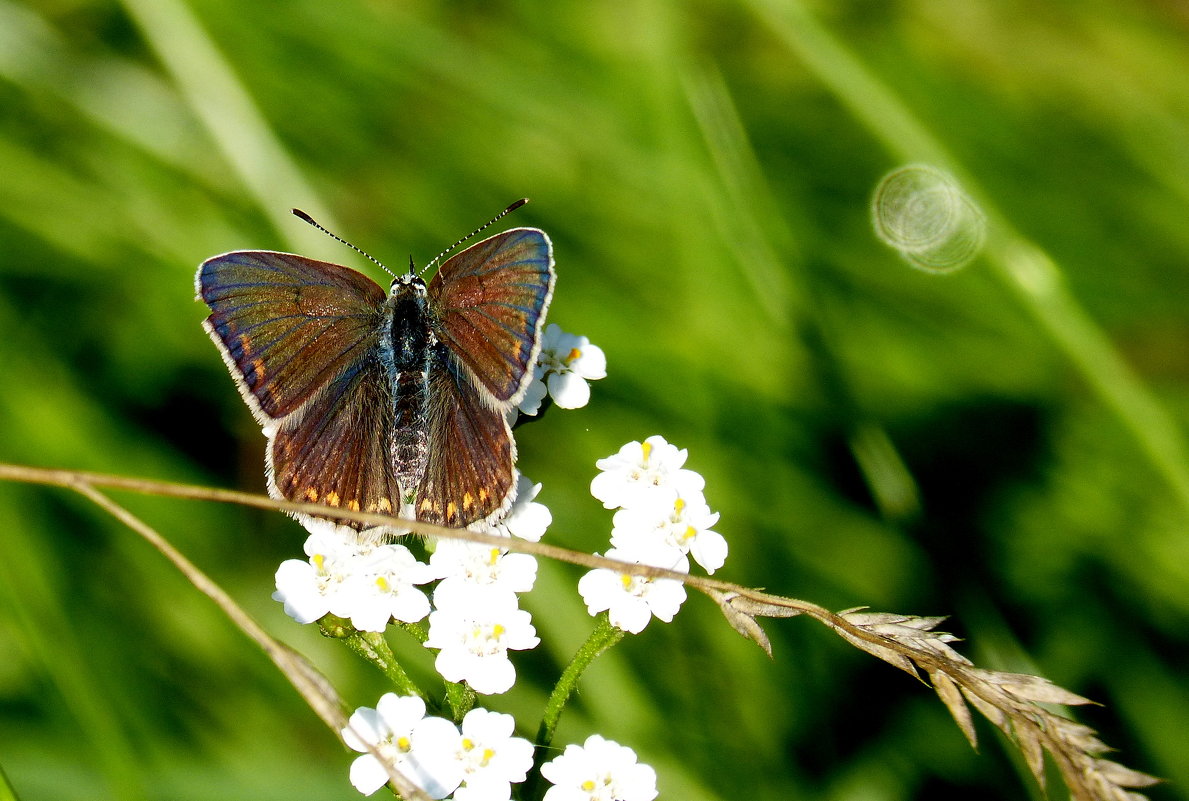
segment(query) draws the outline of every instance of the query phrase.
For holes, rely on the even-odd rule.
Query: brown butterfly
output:
[[[396,514],[458,528],[506,511],[514,497],[516,451],[506,414],[521,400],[530,382],[555,281],[551,242],[540,229],[517,228],[492,236],[450,257],[427,284],[414,272],[394,278],[387,293],[371,279],[349,268],[292,254],[266,251],[234,251],[204,261],[195,277],[198,295],[212,310],[203,325],[219,349],[241,393],[268,437],[267,469],[269,493],[274,497],[350,510]]]

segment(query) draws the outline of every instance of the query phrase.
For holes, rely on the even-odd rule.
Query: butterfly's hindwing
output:
[[[390,445],[394,428],[392,399],[385,367],[381,362],[377,349],[333,380],[298,413],[280,424],[272,435],[269,448],[270,488],[281,497],[295,501],[317,503],[357,511],[398,514],[401,507],[400,483],[391,463]]]
[[[513,499],[515,447],[504,413],[489,403],[475,390],[466,369],[443,347],[439,346],[431,363],[429,382],[428,430],[431,444],[424,477],[416,492],[414,510],[419,520],[449,526],[463,526],[509,507]]]

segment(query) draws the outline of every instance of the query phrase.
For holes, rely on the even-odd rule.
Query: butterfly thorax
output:
[[[430,361],[438,341],[432,330],[432,313],[429,307],[425,283],[415,276],[404,276],[393,282],[391,293],[385,303],[380,346],[380,357],[387,371],[391,388],[394,420],[392,440],[390,444],[393,470],[400,484],[404,503],[411,504],[424,475],[428,458],[429,436],[427,421]]]

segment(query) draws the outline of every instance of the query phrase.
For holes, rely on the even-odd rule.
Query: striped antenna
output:
[[[528,198],[521,198],[511,204],[490,220],[451,245],[429,262],[421,272],[421,274],[427,272],[443,258],[458,247],[512,212],[529,202]]]
[[[359,253],[377,265],[394,278],[398,276],[377,259],[348,241],[330,231],[313,219],[310,215],[299,209],[293,208],[291,213],[322,232]]]

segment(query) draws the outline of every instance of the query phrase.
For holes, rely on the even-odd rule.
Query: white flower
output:
[[[512,536],[529,541],[540,542],[552,520],[551,512],[547,507],[534,501],[543,486],[539,483],[535,484],[523,475],[518,475],[516,498],[505,517],[497,524],[488,528],[490,533],[506,536]]]
[[[304,546],[310,561],[287,560],[277,569],[274,599],[285,603],[285,612],[300,623],[313,622],[328,613],[351,620],[353,626],[360,631],[383,631],[392,616],[407,623],[424,619],[431,609],[425,594],[413,585],[431,582],[436,576],[403,545],[383,545],[359,541],[355,536],[346,536],[335,526],[314,527]]]
[[[383,632],[391,618],[404,622],[418,622],[430,613],[430,602],[424,593],[413,585],[428,583],[438,577],[429,566],[419,562],[407,547],[397,544],[377,546],[369,555],[361,555],[358,561],[357,583],[349,616],[354,627],[361,631]]]
[[[476,708],[468,712],[461,724],[462,730],[456,755],[463,768],[462,786],[453,795],[454,801],[507,801],[511,795],[511,783],[524,782],[533,763],[533,745],[528,740],[514,736],[514,721],[513,716]]]
[[[462,778],[462,765],[453,757],[459,731],[448,721],[434,717],[426,717],[424,701],[416,696],[400,697],[391,692],[380,698],[376,708],[360,708],[349,718],[349,726],[341,732],[348,747],[364,753],[353,762],[350,771],[350,782],[362,793],[370,795],[389,781],[388,774],[383,764],[367,750],[366,744],[371,744],[403,775],[435,799],[443,799],[457,788]]]
[[[436,609],[429,617],[429,634],[424,647],[441,649],[435,661],[436,670],[450,682],[466,681],[476,692],[483,694],[505,693],[515,682],[515,670],[507,656],[508,650],[522,650],[534,648],[540,641],[532,625],[529,613],[518,608],[515,593],[497,588],[457,583],[444,588],[440,585],[434,596]]]
[[[611,544],[616,547],[630,547],[641,538],[654,539],[691,555],[707,572],[712,573],[724,564],[728,549],[726,539],[710,528],[718,522],[719,514],[712,512],[700,494],[688,499],[678,496],[671,502],[661,502],[619,510],[615,513]]]
[[[541,775],[555,785],[545,793],[544,801],[652,801],[657,795],[655,771],[649,766],[638,762],[633,750],[597,735],[590,735],[582,746],[568,745],[562,755],[541,766]]]
[[[303,546],[310,561],[286,560],[280,565],[275,576],[277,591],[271,596],[275,600],[283,602],[286,614],[303,624],[316,621],[334,609],[342,607],[347,596],[354,591],[351,580],[355,570],[356,546],[331,528],[322,528],[311,533]]]
[[[500,548],[461,540],[442,540],[429,560],[434,577],[444,579],[435,592],[435,597],[451,584],[458,582],[479,585],[499,587],[515,593],[531,591],[536,578],[537,562],[533,555],[508,552]]]
[[[536,415],[547,388],[556,405],[564,409],[574,409],[586,406],[590,398],[590,388],[586,381],[606,378],[606,358],[601,348],[590,343],[588,338],[564,332],[557,324],[549,324],[544,332],[532,383],[518,407],[527,415]]]
[[[657,434],[648,438],[642,443],[634,441],[625,445],[614,455],[597,461],[596,465],[602,472],[592,480],[590,493],[608,509],[636,506],[667,499],[671,502],[677,495],[691,497],[701,493],[705,483],[701,474],[682,468],[688,455],[686,450],[677,448]]]
[[[607,609],[611,624],[630,633],[638,633],[644,629],[653,616],[665,622],[670,622],[687,596],[682,582],[671,579],[654,579],[599,567],[580,578],[578,588],[591,616]],[[629,549],[612,548],[605,554],[609,558],[666,568],[681,572],[688,572],[688,559],[678,550],[660,543],[642,542]]]

